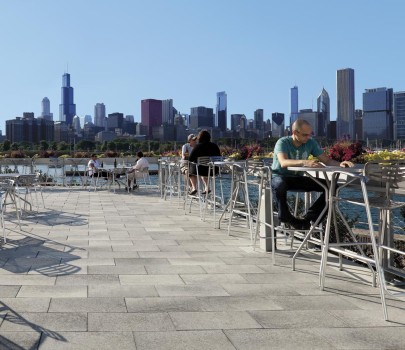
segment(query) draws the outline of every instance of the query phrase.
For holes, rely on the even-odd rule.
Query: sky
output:
[[[331,120],[336,119],[336,69],[353,68],[355,72],[356,108],[362,109],[362,93],[368,88],[387,87],[399,91],[405,91],[405,0],[399,0],[173,0],[0,0],[0,129],[5,135],[5,121],[29,112],[40,115],[42,98],[49,97],[54,120],[59,120],[59,108],[63,73],[69,72],[78,116],[94,115],[94,104],[105,103],[107,113],[119,112],[134,115],[136,121],[140,121],[141,99],[173,99],[173,104],[180,113],[190,113],[190,107],[202,106],[216,108],[216,92],[226,91],[228,102],[228,120],[231,114],[244,114],[251,119],[256,108],[264,108],[264,119],[270,119],[273,112],[290,113],[290,88],[296,85],[299,90],[299,109],[316,108],[316,100],[323,87],[328,91],[331,101]]]

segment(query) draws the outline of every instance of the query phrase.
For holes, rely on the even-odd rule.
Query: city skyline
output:
[[[134,115],[137,122],[141,119],[141,100],[150,99],[173,100],[173,105],[179,112],[189,114],[192,107],[203,106],[216,109],[216,92],[227,92],[227,125],[232,114],[245,114],[250,120],[257,109],[264,109],[264,120],[270,119],[273,113],[283,113],[288,119],[290,115],[290,89],[296,85],[299,90],[299,109],[316,108],[316,100],[323,88],[330,94],[330,120],[336,120],[336,70],[349,67],[355,70],[355,109],[362,109],[362,95],[365,90],[383,87],[392,88],[394,92],[405,91],[405,71],[402,48],[397,44],[404,27],[400,13],[404,13],[405,5],[400,1],[392,0],[382,3],[359,0],[354,3],[347,0],[329,2],[325,17],[323,2],[316,0],[303,4],[297,1],[282,2],[257,0],[253,3],[226,0],[219,2],[210,0],[201,4],[192,4],[182,0],[167,2],[158,0],[151,4],[134,1],[122,1],[118,7],[102,1],[58,3],[47,0],[38,0],[35,4],[27,2],[3,1],[0,7],[0,20],[2,55],[0,97],[0,129],[4,132],[5,120],[21,116],[25,112],[34,112],[35,116],[41,116],[41,102],[44,97],[49,97],[54,120],[58,120],[60,100],[60,77],[65,73],[71,74],[77,113],[82,119],[85,115],[94,115],[94,105],[104,102],[107,114],[115,112]],[[379,16],[390,19],[390,25],[384,27],[377,25]],[[226,14],[219,19],[212,14],[214,9]],[[112,17],[117,19],[114,26],[100,25],[109,22]],[[387,54],[394,46],[396,55]],[[345,18],[345,25],[341,25],[341,18]],[[323,48],[315,43],[324,42]]]

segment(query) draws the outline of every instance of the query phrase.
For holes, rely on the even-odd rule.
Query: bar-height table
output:
[[[289,170],[297,172],[302,172],[305,176],[309,176],[311,178],[323,188],[325,192],[325,206],[321,213],[315,222],[311,226],[311,227],[305,235],[303,240],[298,248],[295,253],[292,259],[292,269],[295,270],[295,261],[298,255],[304,246],[316,229],[317,225],[319,225],[323,216],[327,213],[330,208],[329,205],[329,196],[334,194],[330,193],[331,186],[330,179],[330,174],[331,174],[339,170],[343,170],[349,173],[357,174],[362,172],[362,167],[344,168],[337,166],[324,166],[319,168],[305,167],[288,167],[288,171]],[[319,181],[321,173],[325,182]],[[321,236],[320,245],[322,245],[322,233]],[[336,181],[340,178],[336,177]]]

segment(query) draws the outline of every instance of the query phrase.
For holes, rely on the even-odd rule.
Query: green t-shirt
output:
[[[274,157],[272,167],[273,174],[276,176],[280,175],[287,176],[300,176],[296,172],[290,171],[285,168],[282,168],[277,156],[279,152],[280,153],[285,153],[288,155],[288,159],[301,159],[303,160],[308,159],[309,155],[312,155],[316,157],[324,153],[315,140],[311,138],[308,142],[298,147],[294,147],[292,136],[287,136],[279,139],[276,144],[274,151]]]

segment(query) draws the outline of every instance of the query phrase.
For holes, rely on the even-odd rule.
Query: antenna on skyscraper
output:
[[[68,73],[68,62],[67,65],[67,69],[66,73]]]

